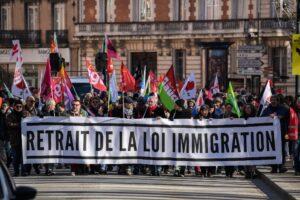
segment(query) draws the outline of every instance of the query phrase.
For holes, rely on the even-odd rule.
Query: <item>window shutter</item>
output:
[[[140,12],[139,0],[132,0],[132,17],[133,21],[139,21],[139,12],[140,14],[139,10]]]
[[[240,2],[242,5],[243,3],[242,1],[244,0],[231,0],[231,17],[232,19],[236,19],[240,17],[238,14],[239,13],[241,13],[241,9],[240,11],[241,6],[239,6]]]
[[[275,18],[276,16],[276,9],[275,0],[270,0],[270,17]]]
[[[175,21],[179,20],[179,0],[173,0],[173,20]]]
[[[198,15],[200,20],[205,20],[206,18],[206,7],[205,0],[199,0],[199,7],[198,11],[199,9],[199,14]]]
[[[100,19],[99,17],[99,22],[105,22],[105,0],[99,0],[99,7],[100,5],[99,12],[100,12],[99,15]]]

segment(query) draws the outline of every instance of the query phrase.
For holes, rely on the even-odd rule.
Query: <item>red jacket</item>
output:
[[[293,110],[295,109],[290,108],[290,116],[288,130],[288,136],[289,140],[298,140],[298,118],[297,113]]]

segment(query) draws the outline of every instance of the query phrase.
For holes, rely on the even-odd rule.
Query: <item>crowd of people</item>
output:
[[[153,93],[144,97],[141,96],[137,93],[128,93],[120,96],[119,101],[115,103],[108,104],[108,98],[107,93],[103,92],[99,93],[87,93],[83,100],[75,99],[72,103],[72,108],[68,110],[63,103],[56,104],[52,98],[41,104],[38,93],[28,97],[24,100],[15,98],[8,98],[6,91],[1,91],[0,134],[0,157],[9,167],[13,166],[14,176],[26,176],[32,174],[32,167],[36,174],[42,174],[43,168],[45,174],[50,176],[55,174],[55,168],[65,167],[70,169],[71,175],[88,174],[106,174],[113,169],[117,170],[118,174],[128,175],[149,174],[155,176],[159,176],[163,173],[167,173],[174,172],[174,175],[183,177],[186,174],[194,173],[195,175],[209,177],[224,170],[227,177],[233,177],[234,173],[242,173],[247,178],[255,177],[255,166],[233,166],[217,167],[198,166],[194,167],[184,166],[162,166],[132,165],[120,165],[116,166],[99,164],[100,165],[88,165],[74,164],[68,165],[61,163],[55,164],[37,164],[31,165],[22,163],[21,121],[24,118],[34,116],[42,117],[47,116],[73,116],[112,117],[132,119],[147,118],[190,119],[204,120],[208,119],[235,118],[239,117],[234,114],[232,104],[226,103],[226,93],[220,93],[216,94],[212,97],[204,96],[205,102],[200,106],[195,106],[196,102],[192,99],[187,101],[181,99],[176,101],[174,110],[170,112],[161,104],[157,95]],[[248,93],[242,89],[237,96],[238,104],[243,118],[259,116],[268,116],[273,117],[277,116],[280,120],[282,137],[282,151],[283,155],[282,164],[278,165],[272,165],[271,173],[283,173],[287,171],[285,164],[286,161],[293,161],[294,170],[296,175],[300,175],[300,168],[298,140],[298,133],[293,132],[293,128],[291,124],[291,108],[299,117],[300,113],[300,98],[294,98],[291,96],[284,96],[280,94],[273,95],[267,108],[261,114],[259,110],[259,99],[255,96]]]

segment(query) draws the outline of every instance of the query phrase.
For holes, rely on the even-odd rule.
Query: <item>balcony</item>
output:
[[[46,32],[46,43],[49,44],[50,44],[50,43],[53,38],[54,32],[55,32],[57,37],[57,41],[59,45],[59,47],[67,47],[69,43],[68,38],[68,30],[49,30],[47,31]]]
[[[99,37],[105,33],[111,36],[130,38],[136,36],[150,36],[179,37],[183,35],[203,35],[203,37],[207,37],[220,34],[226,37],[243,37],[250,31],[256,32],[259,30],[261,36],[287,36],[296,29],[296,20],[286,19],[269,19],[261,19],[247,20],[243,19],[227,20],[213,20],[191,21],[161,22],[140,22],[118,23],[79,23],[75,25],[75,37],[85,37],[83,36]]]
[[[22,46],[31,47],[40,47],[41,45],[41,31],[39,30],[0,30],[0,45],[3,46],[11,46],[12,44],[12,40],[19,39]]]

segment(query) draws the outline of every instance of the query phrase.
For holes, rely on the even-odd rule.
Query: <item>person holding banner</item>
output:
[[[145,117],[143,118],[166,118],[163,109],[157,105],[158,101],[157,97],[155,96],[150,96],[147,101],[146,107],[146,111],[144,115]],[[153,165],[150,167],[151,171],[151,175],[154,176],[160,176],[161,174],[162,167],[157,165]]]
[[[88,115],[86,111],[81,108],[81,104],[80,100],[76,99],[72,101],[72,108],[69,112],[69,115],[72,116],[83,117],[87,117]],[[85,171],[85,165],[77,164],[71,164],[71,176],[75,176],[77,174],[86,172]]]
[[[185,101],[182,99],[180,99],[175,102],[174,110],[171,111],[170,116],[170,120],[179,119],[192,119],[192,115],[191,110],[187,109],[185,109],[184,104],[185,106]],[[186,166],[175,166],[175,169],[174,176],[180,177],[184,177],[185,173]]]
[[[133,119],[134,117],[134,110],[133,103],[134,103],[131,97],[127,96],[124,99],[123,114],[124,118],[129,119]],[[118,174],[132,175],[133,171],[132,166],[130,165],[119,165]],[[135,166],[135,168],[139,167],[137,166]],[[138,169],[134,169],[136,170]]]
[[[21,123],[22,117],[23,105],[21,100],[15,100],[13,107],[13,111],[7,116],[7,132],[9,136],[13,158],[14,176],[19,176],[20,174],[20,166],[21,168],[21,175],[23,176],[27,176],[26,170],[24,165],[22,163],[22,152],[21,131]]]
[[[200,111],[198,117],[199,120],[203,120],[203,119],[207,120],[211,119],[210,115],[209,114],[209,107],[205,104],[200,107]],[[201,167],[201,175],[205,177],[211,177],[211,176],[214,172],[216,167],[208,167],[202,166],[204,167]],[[199,169],[200,167],[195,167],[195,173],[198,174],[199,174],[200,169]]]
[[[41,114],[39,110],[35,107],[35,98],[32,96],[28,96],[26,99],[26,103],[23,111],[23,115],[24,119],[26,117],[41,116]],[[33,167],[36,173],[36,174],[40,174],[39,164],[33,164]],[[31,172],[31,168],[32,168],[31,164],[27,164],[26,167],[26,171],[29,175]]]
[[[256,116],[256,112],[257,112],[254,106],[252,106],[254,105],[249,103],[245,105],[243,111],[243,116],[245,119],[246,120],[251,117],[255,117]],[[257,167],[253,165],[251,166],[244,166],[245,176],[246,179],[250,179],[255,177],[256,176],[255,172],[256,168]]]
[[[232,109],[232,105],[230,103],[226,103],[225,108],[224,118],[228,118],[232,119],[234,118],[238,118],[238,116],[234,113],[233,113]],[[235,166],[226,166],[224,167],[225,171],[226,177],[232,178],[235,171]]]
[[[46,102],[45,106],[42,109],[42,115],[40,116],[56,116],[55,109],[56,104],[54,100],[55,99],[48,99]],[[54,164],[46,164],[44,165],[45,169],[45,175],[50,176],[55,175],[54,170]]]
[[[284,173],[288,170],[287,169],[285,166],[285,160],[286,156],[285,147],[285,137],[287,133],[288,129],[288,122],[289,112],[287,108],[280,104],[279,99],[277,95],[272,95],[270,99],[270,103],[271,102],[268,107],[264,110],[262,116],[270,116],[271,118],[278,117],[280,120],[281,131],[282,145],[282,164],[278,165],[274,165],[270,166],[272,167],[271,173]]]
[[[102,104],[101,106],[101,101],[103,102],[98,96],[94,96],[90,98],[89,108],[88,106],[87,110],[88,116],[95,117],[104,117],[104,110]],[[101,164],[99,170],[97,169],[96,165],[90,165],[90,174],[95,174],[96,171],[100,171],[98,172],[101,174],[107,175],[107,165]]]

